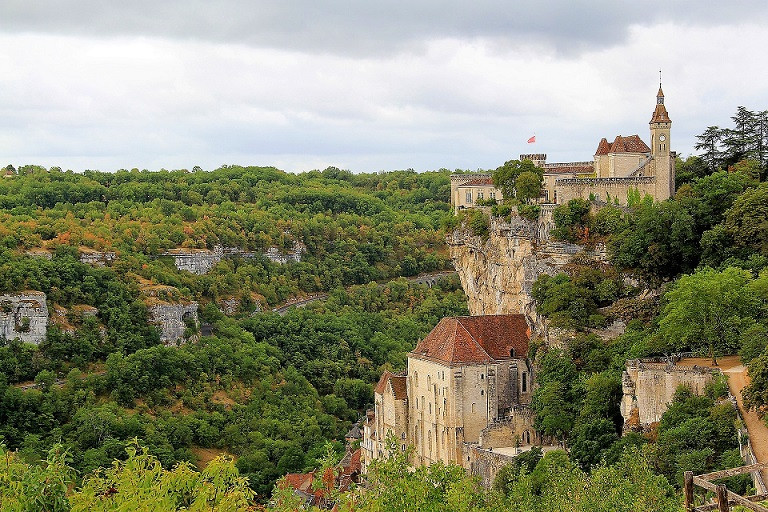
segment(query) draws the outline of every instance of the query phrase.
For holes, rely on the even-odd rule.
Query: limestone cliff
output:
[[[37,291],[27,291],[18,293],[0,295],[0,337],[9,340],[17,338],[24,342],[38,344],[44,340],[47,332],[48,320],[48,311],[45,293]]]
[[[538,325],[538,320],[531,294],[534,282],[542,274],[555,275],[577,254],[581,253],[598,261],[606,261],[605,247],[599,246],[594,250],[588,250],[579,245],[557,242],[549,237],[551,223],[551,210],[543,211],[538,222],[529,221],[520,217],[513,216],[510,222],[492,218],[489,237],[484,240],[463,230],[457,230],[447,239],[455,269],[458,273],[464,290],[468,297],[469,307],[471,315],[523,313],[527,316],[531,325]]]

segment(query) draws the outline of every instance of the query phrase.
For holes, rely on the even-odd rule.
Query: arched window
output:
[[[480,393],[481,396],[485,395],[484,394],[484,390],[481,390]]]
[[[514,348],[510,348],[509,354],[510,352],[510,357],[514,358],[515,356],[515,352]]]

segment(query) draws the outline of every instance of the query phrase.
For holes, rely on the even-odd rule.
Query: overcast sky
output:
[[[684,155],[692,154],[696,135],[710,125],[728,126],[738,104],[757,111],[768,109],[768,69],[764,57],[768,42],[768,3],[764,1],[645,0],[427,1],[303,0],[0,0],[0,166],[34,164],[80,170],[215,168],[223,164],[271,165],[293,172],[336,166],[357,172],[413,168],[417,170],[494,168],[526,151],[548,153],[548,161],[591,160],[600,138],[638,133],[646,142],[661,68],[667,107],[672,121],[672,149]],[[525,143],[535,133],[536,144]]]

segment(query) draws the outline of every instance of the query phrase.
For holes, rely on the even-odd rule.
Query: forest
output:
[[[730,128],[709,127],[699,138],[704,155],[677,159],[676,197],[664,202],[633,196],[626,207],[607,205],[597,210],[586,200],[574,200],[556,208],[554,238],[591,247],[604,243],[611,263],[599,266],[575,257],[563,274],[539,277],[533,288],[537,309],[552,326],[571,332],[566,346],[554,349],[534,339],[529,356],[536,366],[537,387],[532,402],[538,431],[561,440],[562,450],[525,452],[500,472],[491,490],[483,490],[461,467],[441,464],[408,470],[406,451],[375,462],[364,487],[340,493],[323,478],[344,454],[343,436],[372,403],[372,389],[382,370],[404,370],[407,352],[445,316],[468,314],[466,299],[457,277],[447,277],[431,287],[407,281],[408,276],[452,269],[445,236],[459,225],[487,237],[488,218],[478,212],[454,218],[449,201],[450,171],[356,174],[334,168],[291,175],[274,168],[227,166],[214,170],[72,172],[35,166],[9,167],[0,184],[0,293],[44,291],[50,306],[67,310],[65,321],[52,323],[39,346],[0,339],[0,499],[4,510],[126,510],[141,502],[147,510],[298,510],[303,504],[281,478],[285,473],[315,471],[315,487],[341,510],[378,511],[427,510],[486,511],[592,510],[681,511],[682,471],[704,472],[741,465],[735,410],[726,402],[727,384],[719,378],[700,397],[681,388],[654,431],[622,434],[621,375],[626,359],[688,351],[710,358],[738,354],[752,378],[744,399],[759,412],[768,409],[768,171],[759,114],[740,107]],[[166,347],[149,319],[147,289],[172,290],[172,300],[198,303],[201,326],[188,325],[185,343]],[[203,276],[178,270],[166,253],[177,248],[211,250],[218,246],[240,248],[257,256],[224,258]],[[539,215],[528,193],[536,170],[523,166],[522,199],[493,207],[493,215]],[[281,264],[260,255],[272,247],[285,253],[300,244],[306,248],[300,262]],[[80,255],[88,251],[115,252],[114,261],[103,267],[81,262]],[[625,333],[608,341],[595,334],[617,318],[627,322]],[[323,298],[280,314],[270,310],[289,301],[323,292]],[[726,482],[733,491],[750,493],[751,480],[741,475]],[[235,312],[224,314],[221,300],[237,297]],[[79,314],[81,304],[98,307],[96,315]]]

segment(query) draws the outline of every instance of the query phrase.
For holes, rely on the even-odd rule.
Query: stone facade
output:
[[[160,338],[163,343],[167,345],[176,343],[184,339],[186,329],[189,324],[197,327],[199,326],[197,314],[198,306],[197,302],[185,303],[173,303],[155,302],[147,308],[150,316],[150,321],[158,326],[160,330]]]
[[[617,136],[611,144],[604,137],[599,143],[592,161],[557,163],[546,163],[546,154],[521,154],[519,160],[529,160],[543,169],[544,181],[540,203],[551,204],[562,204],[576,198],[615,202],[626,206],[630,194],[639,193],[641,199],[647,194],[660,202],[674,196],[675,171],[674,166],[676,154],[670,150],[671,121],[664,105],[664,95],[660,86],[656,99],[656,105],[650,123],[650,147],[637,135]],[[474,207],[477,200],[483,197],[495,197],[501,200],[501,192],[493,187],[489,174],[462,174],[451,176],[451,202],[455,210]]]
[[[11,340],[18,338],[23,342],[37,344],[45,340],[49,316],[45,293],[37,291],[28,291],[12,294],[0,295],[0,338]]]
[[[621,403],[621,412],[625,422],[625,429],[643,429],[654,423],[659,421],[671,402],[674,394],[679,386],[687,386],[696,394],[702,395],[707,384],[713,381],[714,375],[720,372],[706,367],[692,366],[678,366],[673,361],[663,358],[648,359],[627,361],[626,368],[623,374],[623,395]]]
[[[476,446],[500,444],[505,439],[512,445],[516,433],[530,442],[537,441],[528,407],[531,399],[534,379],[531,364],[526,358],[530,331],[523,315],[491,315],[476,317],[445,318],[417,346],[408,356],[408,369],[404,375],[395,375],[385,372],[376,388],[374,396],[375,410],[369,414],[364,425],[363,454],[364,468],[385,449],[386,436],[391,433],[398,441],[399,448],[403,450],[409,445],[414,447],[413,464],[430,464],[435,462],[456,463],[470,469],[471,461],[469,450]]]

